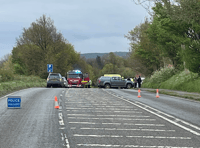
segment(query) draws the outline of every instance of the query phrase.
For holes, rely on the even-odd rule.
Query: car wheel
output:
[[[133,86],[131,84],[127,84],[127,89],[129,89]]]
[[[108,89],[110,88],[110,85],[109,84],[105,84],[105,88]]]

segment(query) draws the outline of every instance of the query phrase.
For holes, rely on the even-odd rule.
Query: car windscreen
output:
[[[52,74],[48,77],[51,78],[60,78],[59,75],[55,74]]]
[[[81,74],[69,74],[68,73],[67,78],[83,78],[83,75]]]

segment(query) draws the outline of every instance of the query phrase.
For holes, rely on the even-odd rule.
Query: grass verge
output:
[[[180,97],[193,100],[200,101],[200,96],[195,94],[189,94],[185,93],[183,94],[176,92],[161,90],[159,90],[159,94],[163,94],[173,96]],[[151,92],[152,92],[156,94],[156,90],[145,90]]]
[[[27,76],[19,75],[15,75],[13,80],[11,81],[4,82],[0,82],[0,96],[2,96],[15,91],[27,88],[36,87],[46,87],[46,80],[36,76]]]

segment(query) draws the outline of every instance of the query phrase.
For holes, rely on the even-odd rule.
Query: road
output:
[[[9,95],[21,96],[22,100],[22,109],[7,109],[7,96],[0,98],[0,148],[61,148],[65,147],[70,148],[111,148],[115,147],[160,148],[200,148],[200,103],[198,102],[181,99],[160,94],[160,98],[156,98],[155,94],[143,91],[141,93],[141,98],[137,98],[137,91],[132,89],[102,89],[94,88],[86,89],[72,88],[68,89],[64,88],[31,88],[16,92]],[[55,96],[57,96],[60,108],[55,110]]]

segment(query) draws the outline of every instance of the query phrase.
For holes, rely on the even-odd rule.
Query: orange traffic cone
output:
[[[156,98],[159,98],[159,90],[157,88],[156,94]]]
[[[139,88],[138,93],[138,98],[140,98],[141,97],[140,92],[141,92]]]
[[[59,104],[58,103],[57,96],[55,96],[55,109],[59,109]]]

